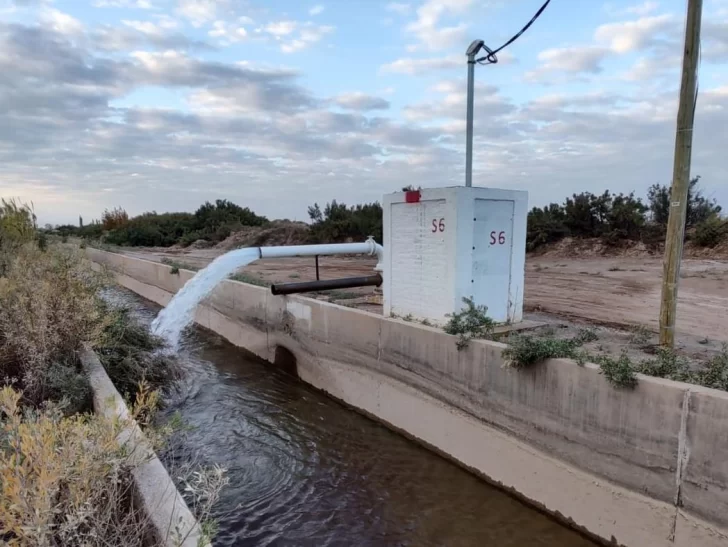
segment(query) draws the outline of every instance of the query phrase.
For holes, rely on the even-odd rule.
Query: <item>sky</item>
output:
[[[41,224],[74,223],[99,217],[103,209],[121,206],[133,215],[148,211],[194,211],[203,201],[226,198],[271,218],[307,219],[307,205],[335,200],[349,204],[373,201],[408,184],[425,187],[464,185],[466,48],[476,38],[495,49],[522,27],[541,5],[541,0],[336,0],[0,0],[0,196],[32,201]],[[541,17],[521,38],[501,53],[497,65],[477,66],[473,185],[528,190],[531,207],[561,200],[574,192],[632,192],[643,197],[651,184],[671,181],[686,0],[553,0]],[[706,193],[728,206],[728,0],[704,0],[699,92],[695,125],[692,175],[700,175]]]

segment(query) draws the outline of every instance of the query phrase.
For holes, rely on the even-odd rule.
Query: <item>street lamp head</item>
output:
[[[476,55],[484,46],[484,40],[474,40],[470,45],[466,51],[466,55],[472,57]]]

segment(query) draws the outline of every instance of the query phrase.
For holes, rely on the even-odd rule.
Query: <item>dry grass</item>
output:
[[[0,376],[22,389],[26,403],[37,405],[48,399],[55,400],[68,397],[72,412],[87,409],[89,391],[81,370],[76,353],[84,342],[92,342],[103,333],[105,317],[98,305],[97,291],[106,283],[102,276],[93,272],[85,260],[70,248],[54,246],[44,252],[29,243],[17,250],[7,269],[6,277],[0,279]]]
[[[121,433],[133,425],[135,419],[149,419],[159,398],[143,386],[129,419],[110,419],[100,415],[80,415],[66,416],[57,405],[50,404],[37,411],[29,411],[21,406],[22,394],[7,386],[0,391],[0,515],[0,542],[11,545],[112,547],[150,547],[161,543],[153,535],[148,516],[135,505],[132,471],[139,464],[137,451],[119,441]],[[185,480],[188,492],[197,502],[198,514],[207,515],[226,482],[223,469],[214,468],[210,470],[191,472]],[[152,437],[158,441],[169,433],[158,430]],[[178,535],[172,541],[181,545],[185,538]]]

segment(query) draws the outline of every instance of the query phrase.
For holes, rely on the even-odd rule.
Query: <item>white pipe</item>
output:
[[[383,268],[383,248],[371,237],[362,243],[330,244],[286,246],[263,247],[259,247],[259,255],[261,259],[270,258],[299,257],[323,255],[362,254],[378,257],[378,263],[374,270],[381,271]]]

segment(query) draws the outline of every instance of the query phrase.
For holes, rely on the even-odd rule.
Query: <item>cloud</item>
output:
[[[321,96],[304,85],[303,75],[294,70],[231,61],[229,56],[196,56],[194,49],[164,48],[152,43],[179,31],[172,20],[128,16],[127,24],[64,33],[47,26],[0,23],[0,109],[0,188],[34,202],[42,223],[95,217],[105,208],[123,206],[132,214],[148,210],[192,210],[205,200],[226,197],[271,217],[305,218],[307,204],[343,198],[350,202],[371,201],[399,188],[404,177],[426,187],[463,184],[465,84],[463,77],[429,82],[410,103],[395,102],[384,91]],[[507,89],[476,83],[474,184],[529,189],[531,203],[538,206],[588,188],[644,192],[650,183],[670,181],[678,79],[656,86],[624,84],[604,72],[585,93],[580,87],[538,98],[538,87],[531,87],[523,102],[509,99]],[[709,77],[701,87],[696,120],[693,173],[702,174],[707,191],[723,201],[728,201],[725,133],[728,122],[728,90]],[[214,21],[229,22],[225,29],[245,26],[250,39],[265,39],[281,45],[316,26],[302,21],[280,39],[257,29],[272,21],[240,22],[219,6],[216,17],[186,39],[215,29]],[[401,59],[381,68],[382,72],[421,74],[451,68],[465,69],[465,57],[458,55]],[[543,56],[540,63],[570,78],[596,73],[603,63],[588,56],[567,55],[557,49]],[[128,107],[149,89],[174,97],[185,106]],[[658,40],[625,55],[626,62],[660,58],[668,34],[662,30]],[[99,51],[96,37],[101,29],[126,37],[133,50]],[[705,46],[720,38],[721,27],[706,27]],[[581,49],[598,48],[615,57],[610,39]],[[386,98],[398,106],[395,117]],[[374,83],[376,90],[389,82]]]
[[[340,95],[334,98],[334,102],[339,106],[346,109],[360,111],[385,110],[390,107],[390,102],[382,98],[369,95],[359,92],[349,93]]]
[[[386,10],[390,12],[395,13],[402,16],[407,15],[412,12],[412,7],[409,3],[389,2],[385,7]]]
[[[247,17],[240,17],[231,22],[220,20],[214,21],[211,28],[208,32],[208,36],[221,39],[228,43],[234,43],[243,41],[249,39],[250,34],[244,25],[250,25],[255,22]]]
[[[465,56],[448,56],[446,57],[424,58],[420,59],[412,58],[405,58],[399,59],[381,66],[380,71],[385,72],[412,75],[418,75],[428,73],[433,71],[451,69],[459,67],[461,68],[465,66]]]
[[[417,19],[406,26],[406,30],[418,39],[422,48],[435,51],[450,47],[465,40],[467,31],[467,24],[461,23],[451,26],[441,26],[441,19],[450,15],[463,13],[474,4],[474,0],[428,0],[417,9]]]
[[[728,61],[728,22],[724,21],[706,20],[704,19],[702,25],[702,35],[704,43],[702,54],[705,59],[712,62],[724,62]]]
[[[41,25],[42,24],[62,34],[78,34],[84,31],[84,25],[77,19],[56,9],[48,8],[44,8],[40,16]]]
[[[297,21],[292,21],[281,21],[270,23],[263,27],[264,31],[276,37],[282,37],[287,36],[293,33],[296,29],[298,25]]]
[[[177,12],[181,15],[189,20],[194,27],[199,27],[217,18],[218,12],[218,8],[225,8],[227,4],[227,0],[178,0]]]
[[[440,123],[440,127],[444,127],[446,133],[454,132],[458,133],[465,130],[466,90],[466,81],[462,80],[444,80],[439,82],[432,87],[432,91],[441,94],[438,99],[426,102],[416,103],[405,108],[404,113],[406,119],[411,122],[430,122]],[[515,110],[515,106],[500,95],[497,87],[479,83],[475,85],[474,107],[476,124],[480,127],[487,126],[494,116],[504,115]],[[447,120],[442,124],[442,120]]]
[[[97,27],[88,32],[89,39],[95,48],[103,51],[114,52],[127,51],[133,49],[152,47],[163,50],[210,50],[214,49],[209,43],[191,38],[174,30],[177,26],[177,22],[171,18],[163,17],[158,17],[157,22],[132,20],[122,20],[122,27],[105,25]]]
[[[319,4],[315,5],[309,9],[309,15],[313,16],[321,14],[324,10],[325,8],[323,5]]]
[[[675,37],[675,33],[679,31],[679,22],[671,13],[657,16],[645,17],[632,21],[606,24],[598,27],[595,32],[595,39],[599,42],[609,44],[610,49],[618,54],[622,54],[646,49],[658,43],[658,36],[663,33]]]
[[[602,71],[601,63],[609,53],[608,49],[592,46],[574,46],[576,47],[556,48],[544,50],[538,54],[538,58],[541,63],[540,67],[525,74],[526,79],[532,81],[542,81],[547,74],[554,72],[563,72],[575,74],[596,74]]]
[[[96,0],[91,4],[95,7],[100,8],[135,8],[149,10],[154,8],[153,4],[148,0]]]
[[[656,11],[659,6],[659,2],[649,0],[636,5],[628,7],[624,10],[626,13],[635,15],[644,16]]]

